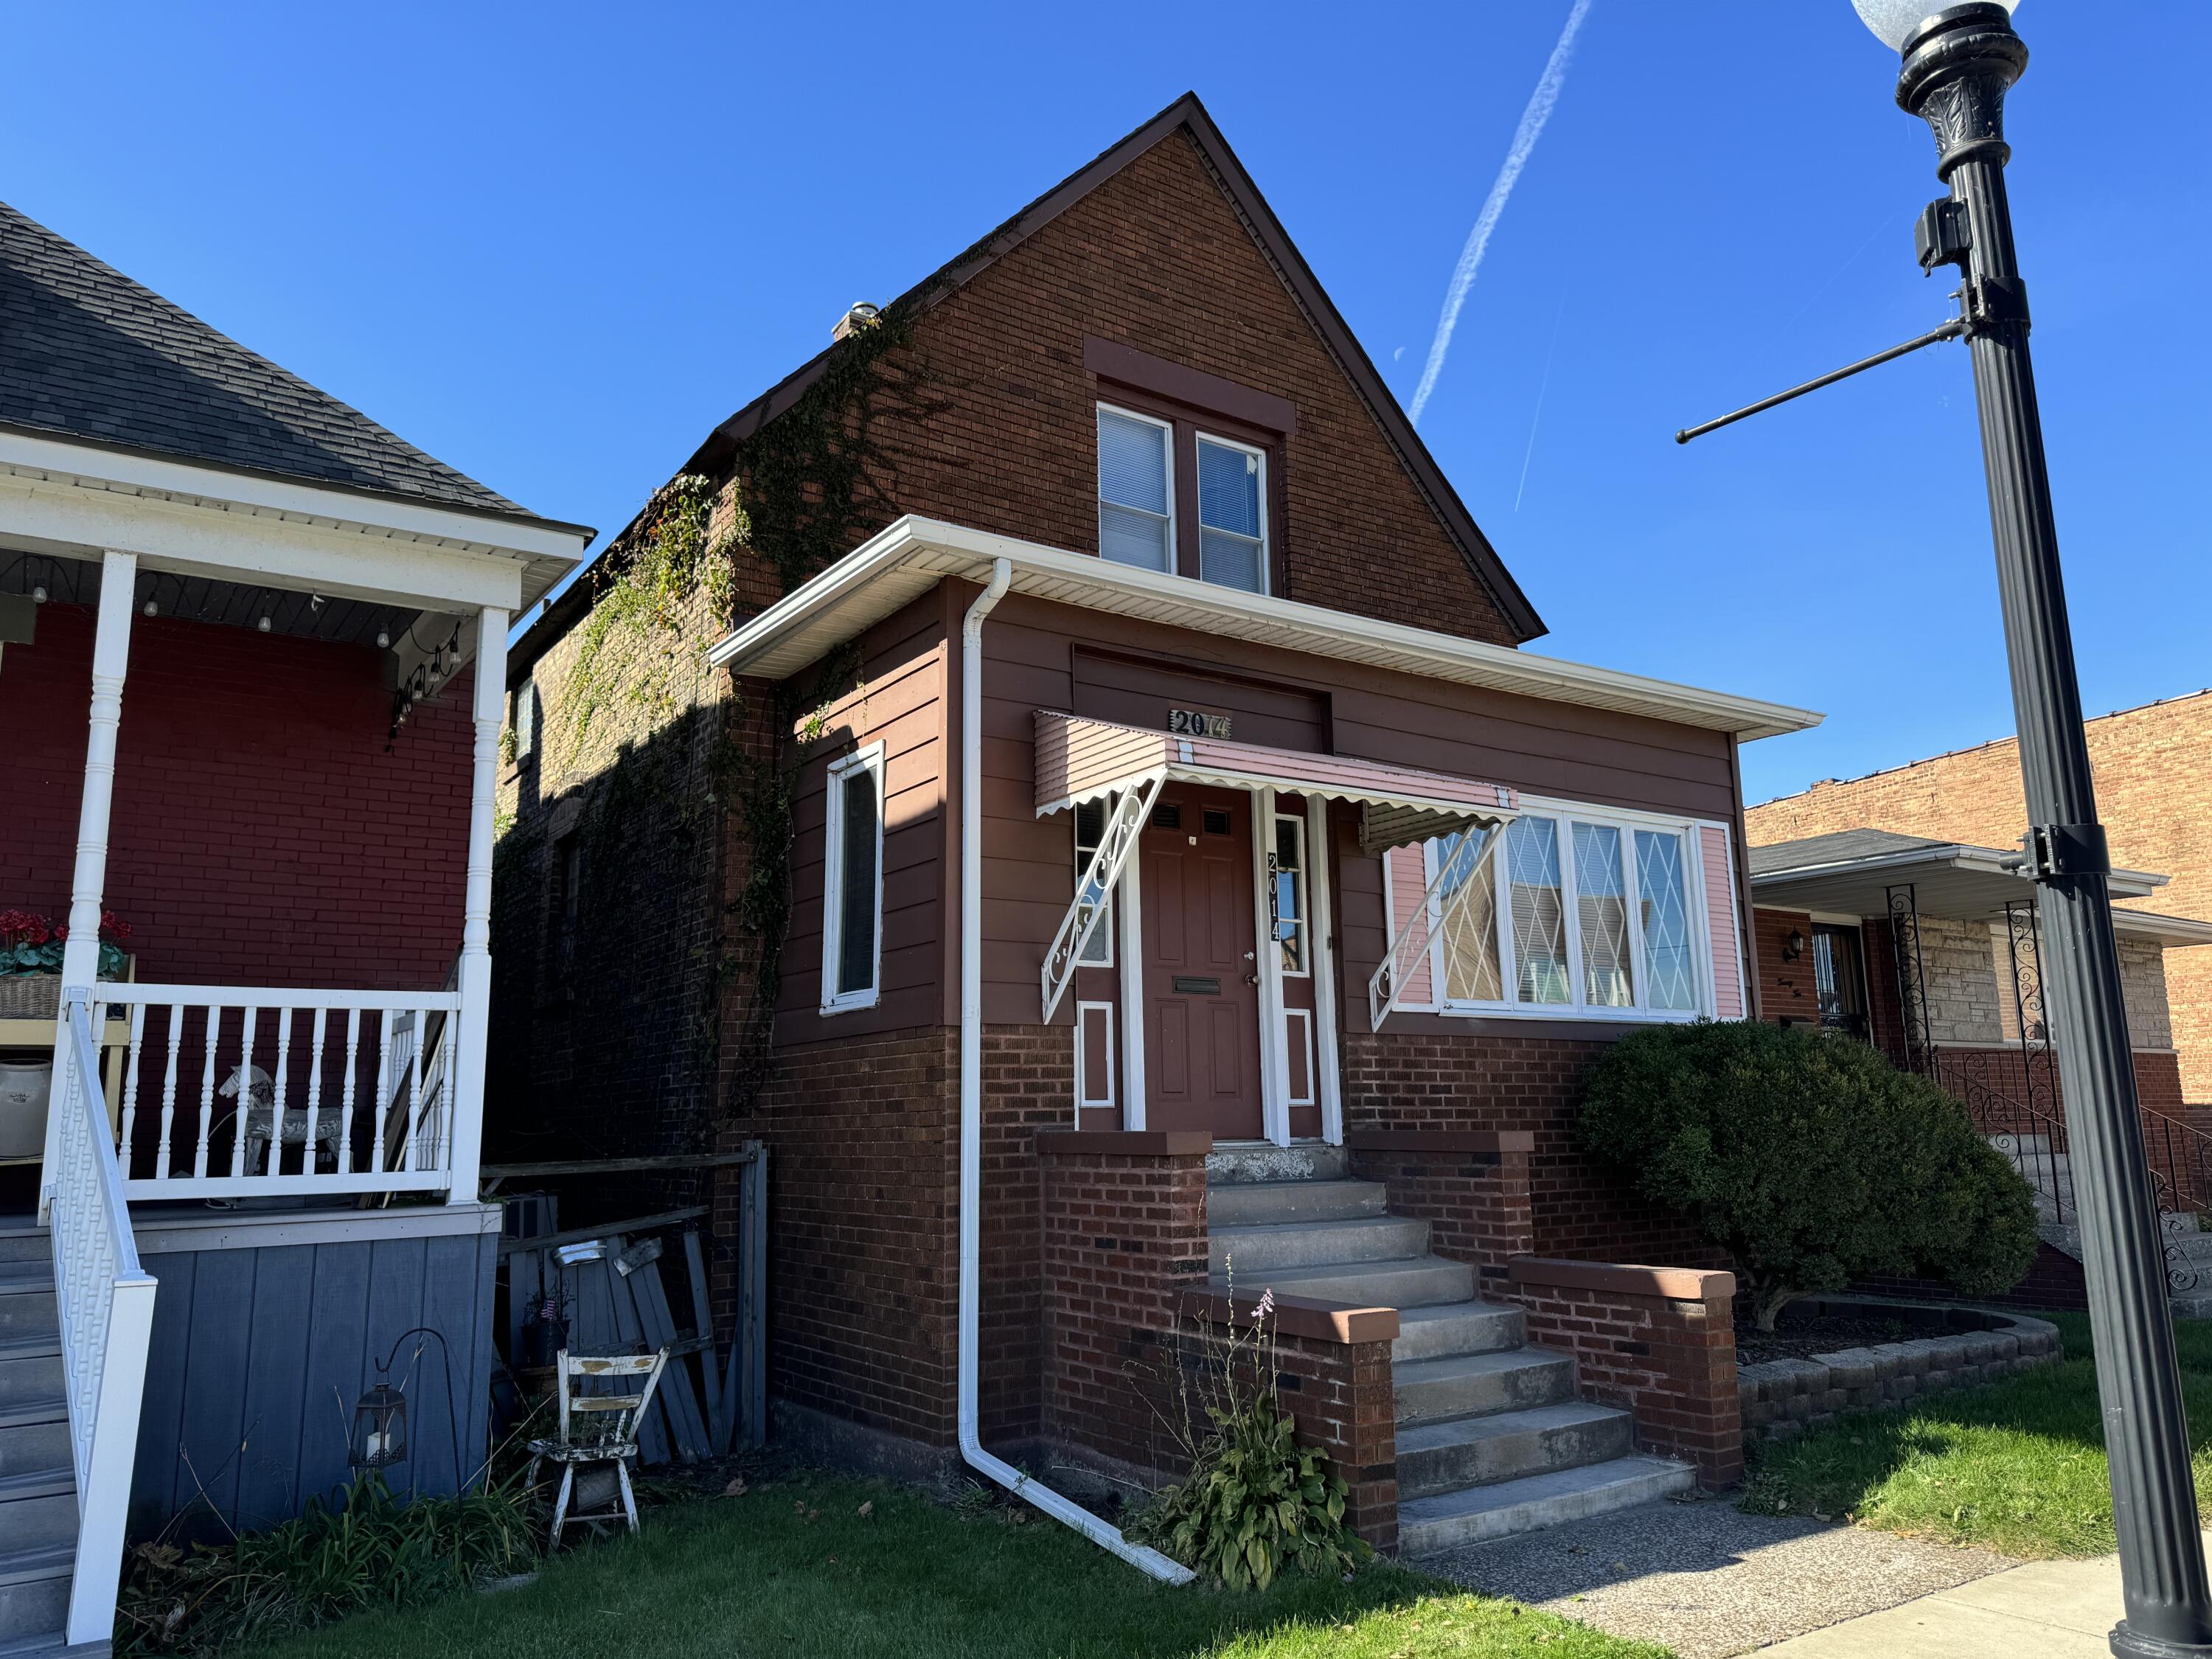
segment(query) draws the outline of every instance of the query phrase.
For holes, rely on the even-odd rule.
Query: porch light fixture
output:
[[[1794,927],[1785,939],[1782,953],[1784,961],[1794,961],[1802,957],[1807,942],[1803,932]]]
[[[1677,435],[1688,440],[1940,340],[1967,340],[1976,383],[1998,579],[2030,829],[2014,866],[2035,884],[2045,997],[2066,1115],[2126,1613],[2108,1639],[2120,1659],[2212,1656],[2212,1613],[2177,1364],[2157,1208],[2144,1146],[2111,914],[2108,840],[2097,816],[2029,348],[2030,313],[2016,258],[2005,177],[2004,95],[2027,67],[2028,51],[2010,22],[2015,0],[1982,0],[1923,14],[1924,0],[1852,0],[1875,35],[1903,56],[1896,102],[1930,125],[1939,149],[1936,173],[1949,192],[1922,212],[1914,237],[1921,268],[1958,267],[1960,313],[1931,333]]]
[[[272,625],[271,617],[266,613],[258,618],[257,627],[258,631],[264,634],[270,632]]]
[[[149,618],[156,617],[160,611],[156,599],[149,598],[142,605],[142,614]]]

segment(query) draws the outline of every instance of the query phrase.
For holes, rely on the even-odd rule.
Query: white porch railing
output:
[[[461,993],[321,990],[106,983],[98,992],[108,1005],[130,1009],[116,1135],[125,1194],[133,1200],[437,1191],[451,1188],[455,1133],[476,1135],[478,1103],[455,1098]]]
[[[57,1156],[47,1163],[45,1176],[79,1521],[66,1638],[70,1644],[106,1642],[112,1638],[156,1285],[138,1261],[119,1170],[102,1108],[87,989],[64,990],[65,1044],[56,1079]]]

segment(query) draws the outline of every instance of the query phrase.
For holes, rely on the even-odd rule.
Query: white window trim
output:
[[[1297,969],[1281,969],[1282,977],[1288,979],[1309,979],[1312,976],[1314,948],[1311,890],[1307,848],[1307,822],[1304,812],[1278,811],[1273,817],[1276,825],[1291,825],[1295,832],[1299,863],[1297,870],[1302,911],[1297,920],[1304,947],[1300,957],[1304,965]],[[1279,941],[1271,941],[1279,961]],[[1311,1102],[1295,1102],[1298,1104],[1308,1104]]]
[[[1172,422],[1100,399],[1096,411],[1109,413],[1159,429],[1164,435],[1166,520],[1164,552],[1165,562],[1158,574],[1170,575],[1180,574],[1176,512],[1175,429]],[[1123,503],[1109,501],[1103,495],[1103,477],[1097,477],[1094,469],[1094,505],[1101,509],[1109,506],[1133,512],[1149,511]],[[1102,523],[1099,554],[1107,562],[1122,562],[1108,558],[1104,550]],[[1126,566],[1133,569],[1145,567]]]
[[[1559,827],[1562,911],[1569,981],[1577,1000],[1567,1004],[1455,1000],[1448,995],[1442,933],[1431,918],[1435,933],[1430,949],[1433,1011],[1454,1018],[1617,1024],[1686,1023],[1716,1017],[1717,1005],[1709,921],[1704,901],[1703,826],[1717,821],[1679,818],[1625,809],[1595,808],[1571,802],[1523,795],[1519,816],[1553,820]],[[1621,832],[1624,881],[1635,994],[1640,999],[1650,994],[1640,914],[1640,878],[1632,836],[1638,829],[1676,834],[1682,842],[1685,921],[1689,937],[1698,1006],[1688,1010],[1594,1005],[1580,1001],[1584,990],[1572,827],[1576,822],[1615,829]],[[1509,988],[1516,985],[1507,860],[1501,855],[1491,859],[1499,928],[1499,982]],[[1436,843],[1424,845],[1424,866],[1434,879]]]
[[[1271,529],[1268,514],[1267,453],[1262,448],[1200,429],[1196,432],[1194,441],[1210,443],[1243,453],[1258,462],[1257,503],[1259,532],[1258,568],[1260,579],[1259,594],[1265,597],[1271,592]],[[1202,538],[1206,529],[1201,500],[1199,508],[1199,530],[1200,540],[1200,576],[1203,580]],[[1218,533],[1235,535],[1234,532],[1222,531]]]
[[[874,1006],[880,999],[883,933],[884,782],[884,744],[881,740],[831,763],[828,772],[824,856],[824,899],[820,1012],[823,1016]],[[856,770],[867,770],[873,778],[876,793],[873,951],[869,981],[864,988],[842,993],[836,992],[843,919],[839,902],[843,885],[844,822],[841,799],[844,780]]]

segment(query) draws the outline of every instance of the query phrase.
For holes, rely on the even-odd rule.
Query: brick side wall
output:
[[[1534,1238],[1530,1168],[1534,1136],[1527,1132],[1483,1134],[1352,1132],[1349,1137],[1351,1171],[1358,1178],[1385,1182],[1390,1214],[1428,1220],[1431,1225],[1430,1247],[1436,1254],[1477,1267],[1479,1295],[1493,1296],[1503,1291],[1510,1259],[1533,1252]]]
[[[131,925],[141,981],[264,986],[420,989],[442,986],[461,945],[471,760],[471,678],[465,672],[390,736],[392,702],[377,650],[171,617],[134,617],[118,743],[105,904]],[[67,917],[86,749],[94,617],[89,609],[53,603],[39,607],[35,643],[7,646],[0,680],[7,731],[0,750],[0,903]]]
[[[2086,727],[2100,805],[2117,865],[2168,874],[2170,884],[2131,907],[2164,914],[2212,920],[2212,774],[2203,757],[2212,747],[2212,690],[2090,720]],[[1746,823],[1753,846],[1862,826],[1993,847],[2014,845],[2027,825],[2015,741],[2008,738],[1847,781],[1832,781],[1748,809]],[[2166,964],[2175,1047],[2180,1051],[2183,1092],[2191,1103],[2212,1102],[2212,948],[2172,952]]]
[[[1530,1343],[1574,1355],[1579,1387],[1586,1397],[1632,1412],[1639,1445],[1695,1464],[1702,1485],[1715,1490],[1733,1486],[1743,1474],[1742,1444],[1732,1307],[1733,1274],[1604,1267],[1588,1275],[1577,1272],[1587,1264],[1524,1258],[1512,1265],[1512,1293],[1527,1311]]]
[[[1581,1079],[1607,1039],[1369,1033],[1352,1030],[1342,1035],[1346,1130],[1531,1131],[1534,1138],[1530,1163],[1533,1248],[1543,1255],[1700,1264],[1719,1260],[1688,1218],[1645,1202],[1579,1149],[1573,1129]]]

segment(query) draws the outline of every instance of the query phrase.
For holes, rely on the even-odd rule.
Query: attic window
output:
[[[1161,417],[1102,402],[1097,407],[1099,551],[1107,560],[1261,594],[1270,591],[1267,448],[1203,428],[1195,420]]]

